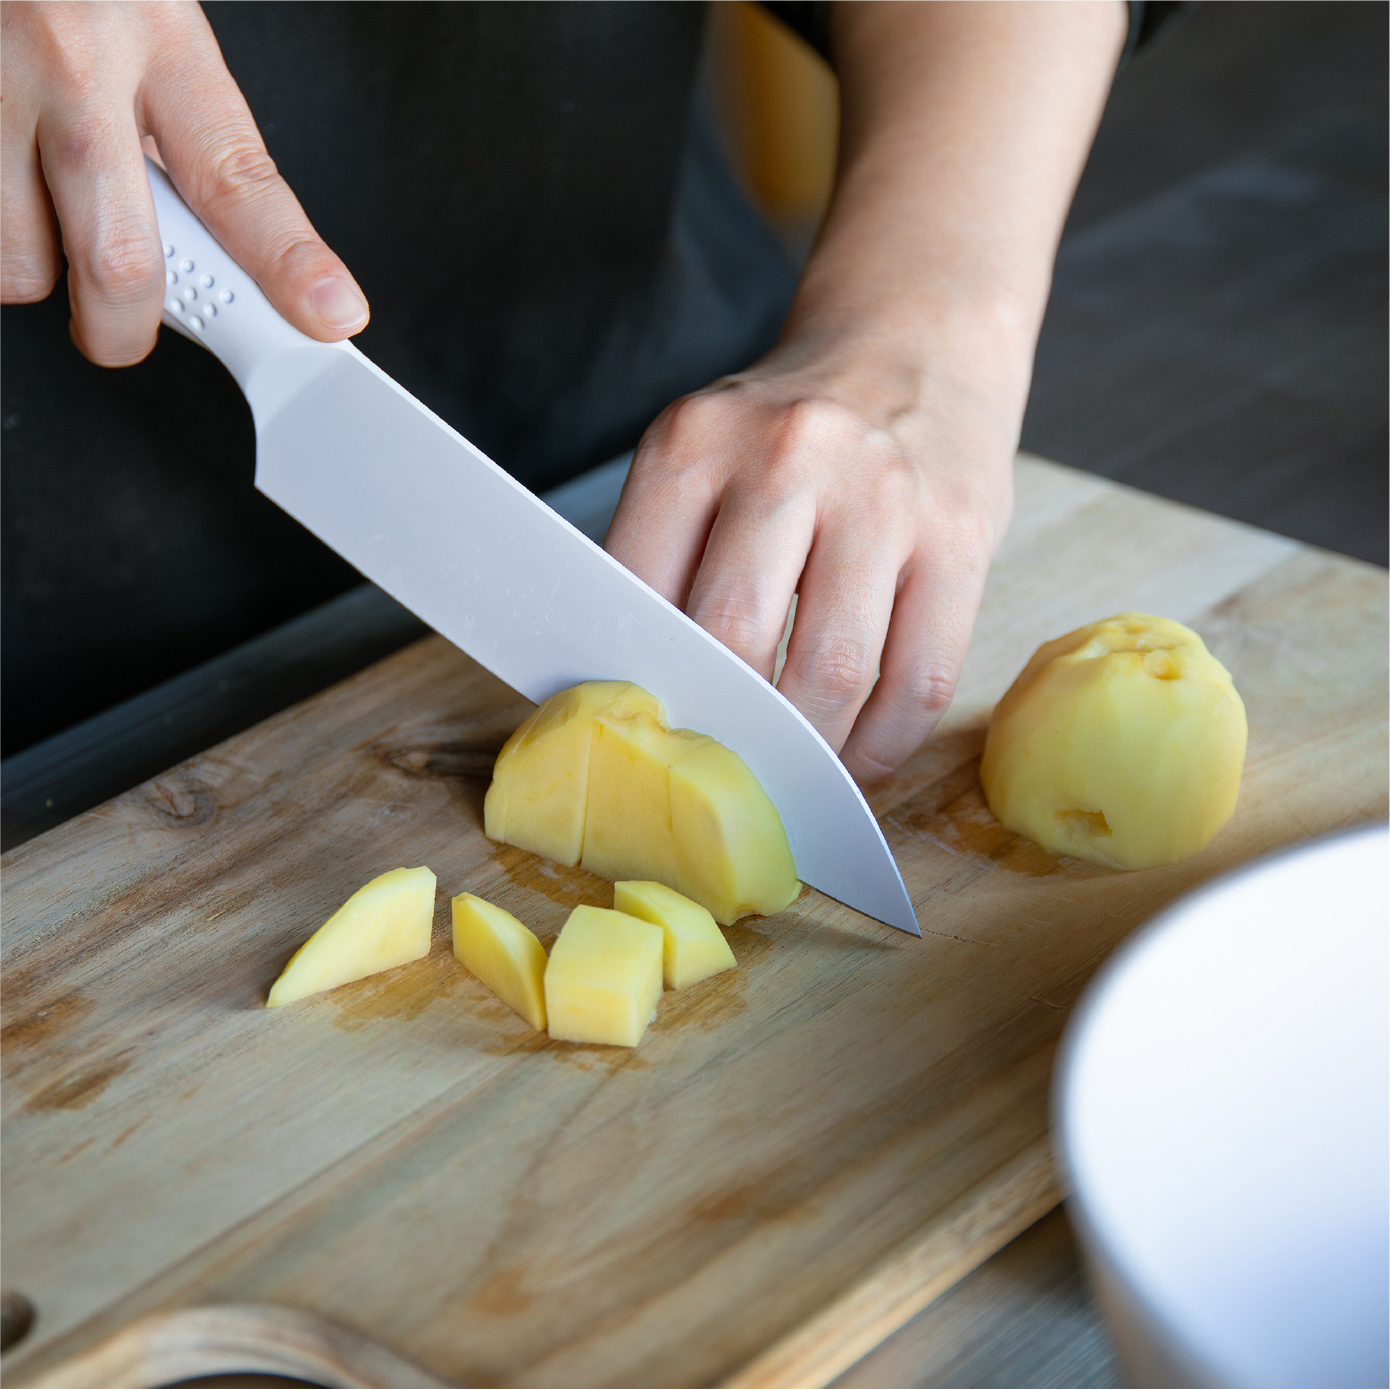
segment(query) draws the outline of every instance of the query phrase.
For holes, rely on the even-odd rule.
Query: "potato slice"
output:
[[[535,1029],[544,1032],[546,1025],[543,980],[547,959],[541,943],[529,929],[509,912],[472,894],[464,893],[452,898],[453,953],[458,961]]]
[[[1081,628],[1040,648],[1000,702],[991,722],[979,776],[990,808],[1002,824],[1052,850],[1118,868],[1135,869],[1171,863],[1203,848],[1232,814],[1237,799],[1247,739],[1246,711],[1227,671],[1208,652],[1199,635],[1177,622],[1142,614],[1128,613]]]
[[[550,1037],[584,1043],[637,1046],[660,1000],[662,990],[664,935],[662,928],[620,912],[589,906],[575,907],[551,950],[544,977],[544,991]]]
[[[694,748],[712,740],[687,730],[670,730],[664,725],[664,710],[657,714],[621,701],[596,716],[582,862],[584,869],[610,879],[654,879],[674,886],[678,882],[677,851],[672,826],[669,768]]]
[[[618,701],[622,708],[660,709],[659,703],[628,681],[592,681],[560,692],[545,702],[510,736],[499,755],[485,802],[485,832],[489,838],[527,849],[570,867],[579,863],[582,851],[595,714]]]
[[[737,963],[730,947],[708,910],[661,883],[644,881],[615,882],[614,909],[662,927],[664,935],[663,969],[666,988],[678,990],[735,967]]]
[[[425,957],[430,949],[437,876],[426,867],[395,869],[377,877],[355,892],[296,952],[270,990],[266,1007],[275,1007]]]
[[[741,758],[722,744],[709,740],[680,759],[670,769],[671,814],[677,857],[674,886],[684,895],[705,906],[720,924],[729,925],[748,913],[770,915],[784,909],[799,896],[801,887],[782,823],[773,804]]]

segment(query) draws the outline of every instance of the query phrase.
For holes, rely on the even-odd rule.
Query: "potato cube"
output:
[[[662,993],[664,934],[661,928],[621,912],[582,905],[572,911],[551,951],[544,975],[544,992],[550,1036],[555,1039],[633,1047],[640,1042]]]
[[[539,1032],[546,1029],[543,978],[547,959],[543,947],[533,933],[508,911],[467,892],[452,898],[453,952],[459,962]]]
[[[726,940],[708,910],[661,883],[637,881],[615,883],[614,909],[662,927],[664,934],[664,980],[667,988],[677,990],[736,967],[736,960]]]
[[[430,949],[437,876],[424,866],[413,868],[399,868],[380,875],[355,892],[296,952],[270,990],[266,1007],[276,1007],[426,956]]]

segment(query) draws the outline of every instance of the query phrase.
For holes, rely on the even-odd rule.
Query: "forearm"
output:
[[[965,0],[857,0],[832,7],[832,36],[842,95],[840,167],[834,199],[786,326],[783,343],[797,354],[841,360],[851,376],[860,362],[879,376],[875,392],[890,411],[912,407],[924,373],[967,378],[1022,403],[1061,228],[1109,87],[1125,35],[1125,8],[1116,0],[1054,0],[1050,3]]]

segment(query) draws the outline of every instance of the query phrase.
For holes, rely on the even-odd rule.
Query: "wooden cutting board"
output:
[[[938,734],[873,798],[918,910],[925,937],[911,940],[809,890],[783,915],[746,921],[729,933],[741,969],[667,998],[639,1052],[558,1044],[536,1035],[451,960],[447,896],[467,889],[504,904],[549,940],[577,902],[610,903],[608,884],[485,840],[480,808],[494,751],[529,706],[441,639],[430,638],[4,857],[4,1281],[36,1310],[32,1331],[4,1359],[5,1384],[140,1385],[220,1370],[277,1370],[337,1384],[582,1385],[821,1385],[1059,1200],[1046,1142],[1052,1050],[1078,991],[1116,943],[1179,893],[1262,852],[1386,813],[1386,588],[1384,572],[1042,462],[1022,459],[1015,522],[994,570],[958,701]],[[1126,608],[1191,622],[1232,672],[1249,708],[1250,750],[1237,816],[1205,853],[1176,866],[1124,875],[1056,857],[1002,830],[984,808],[975,773],[989,711],[1038,642]],[[440,877],[435,948],[426,960],[273,1013],[260,1004],[292,949],[364,880],[391,867],[424,862]]]

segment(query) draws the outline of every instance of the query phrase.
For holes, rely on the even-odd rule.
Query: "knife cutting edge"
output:
[[[913,935],[921,935],[911,901],[877,821],[844,765],[808,721],[758,673],[557,514],[347,343],[319,344],[288,324],[183,202],[162,170],[146,159],[167,267],[163,322],[212,351],[233,375],[252,408],[257,440],[256,486],[384,590],[513,688],[535,702],[588,679],[629,679],[661,698],[673,724],[708,733],[743,757],[779,810],[801,880],[859,911]]]

